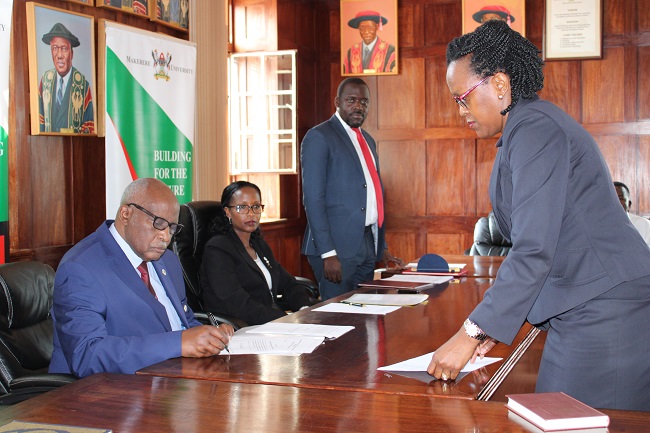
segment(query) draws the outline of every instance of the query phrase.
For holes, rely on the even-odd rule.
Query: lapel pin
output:
[[[165,277],[167,275],[166,271],[163,267],[162,272],[162,273]]]
[[[189,311],[188,310],[188,306],[186,305],[183,306],[185,312]]]

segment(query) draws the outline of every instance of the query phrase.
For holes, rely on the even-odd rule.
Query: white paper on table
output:
[[[433,355],[436,352],[431,352],[426,354],[387,366],[379,367],[378,370],[385,371],[426,371],[428,367]],[[477,358],[473,364],[468,362],[461,371],[461,373],[470,372],[501,360],[504,358],[498,358],[484,357],[483,359]]]
[[[304,336],[265,336],[250,334],[233,335],[228,344],[228,351],[224,350],[220,352],[220,355],[260,354],[269,354],[296,355],[304,353],[311,353],[324,341],[324,337]]]
[[[398,306],[390,306],[368,305],[359,306],[340,303],[330,303],[314,309],[311,311],[322,312],[342,313],[361,314],[365,314],[384,315],[395,311],[402,307]]]
[[[271,322],[258,326],[246,332],[250,334],[276,334],[291,335],[312,336],[323,337],[329,339],[335,339],[355,328],[352,326],[342,326],[315,324],[287,323],[282,323]]]
[[[419,304],[428,299],[429,294],[384,294],[362,293],[357,293],[340,302],[351,304],[361,304],[366,306],[371,305],[403,306],[410,306]]]
[[[408,274],[397,274],[383,280],[387,281],[410,282],[418,283],[427,284],[427,286],[432,286],[437,284],[441,284],[453,279],[453,276],[449,275],[439,276],[426,275]]]

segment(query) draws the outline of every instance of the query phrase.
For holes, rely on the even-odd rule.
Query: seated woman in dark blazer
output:
[[[302,307],[311,305],[312,301],[303,287],[275,259],[270,247],[261,237],[259,228],[261,215],[264,209],[261,199],[260,189],[254,184],[244,181],[237,181],[227,186],[222,193],[223,212],[215,217],[212,227],[214,235],[207,243],[203,255],[201,273],[201,284],[205,310],[230,315],[241,319],[251,325],[264,323],[286,315],[284,309],[296,311]],[[282,307],[278,305],[278,295],[281,295]]]

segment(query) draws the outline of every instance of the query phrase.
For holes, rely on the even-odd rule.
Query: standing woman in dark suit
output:
[[[453,40],[447,47],[447,84],[459,108],[459,113],[480,139],[500,134],[489,187],[490,198],[501,233],[514,244],[500,268],[494,284],[455,335],[435,352],[428,369],[429,373],[444,380],[456,378],[460,369],[474,356],[485,354],[497,341],[510,344],[525,321],[548,332],[537,379],[536,392],[562,391],[594,407],[650,411],[650,325],[650,250],[627,217],[613,188],[608,168],[595,141],[583,127],[554,104],[540,99],[536,94],[543,86],[542,60],[536,47],[502,21],[490,20],[474,31]]]
[[[261,215],[264,209],[261,199],[261,191],[255,184],[244,181],[237,181],[227,186],[222,193],[221,201],[224,211],[215,217],[212,228],[214,235],[207,243],[203,255],[201,273],[201,283],[205,309],[212,312],[230,315],[241,319],[251,325],[264,323],[286,315],[284,309],[296,311],[313,303],[303,286],[276,261],[270,247],[261,237],[259,228]],[[281,306],[277,305],[279,295],[282,300]]]

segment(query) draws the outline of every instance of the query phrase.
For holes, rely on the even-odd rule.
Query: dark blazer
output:
[[[531,100],[521,99],[510,113],[501,138],[497,141],[498,152],[494,163],[489,189],[492,205],[501,233],[512,242],[513,246],[500,268],[494,284],[470,316],[490,336],[509,345],[525,320],[538,325],[555,316],[596,297],[623,282],[650,275],[650,250],[632,224],[618,200],[608,168],[596,143],[588,132],[563,111],[551,103],[535,97]]]
[[[49,370],[53,373],[72,373],[80,377],[100,372],[121,373],[132,373],[147,366],[172,358],[181,356],[181,331],[172,331],[164,306],[153,297],[111,234],[109,228],[113,221],[109,220],[104,223],[92,234],[77,244],[65,254],[58,267],[55,277],[52,316],[54,323],[54,348]],[[180,264],[173,252],[167,250],[158,261],[152,262],[158,276],[184,327],[188,328],[200,325],[186,301],[184,284]]]
[[[206,244],[203,254],[201,270],[201,285],[205,310],[230,315],[241,319],[251,325],[264,323],[286,315],[284,309],[295,311],[312,303],[304,287],[276,261],[269,245],[259,236],[251,236],[251,244],[271,274],[273,296],[261,270],[247,252],[239,237],[232,229],[226,233],[213,236]],[[281,307],[277,297],[281,295]]]
[[[302,247],[302,254],[318,256],[335,248],[339,258],[345,259],[354,256],[360,248],[364,234],[366,213],[367,187],[361,163],[353,144],[337,117],[333,115],[329,120],[309,130],[302,142],[301,151],[303,201],[307,217],[307,225]],[[381,260],[385,246],[385,224],[378,232],[376,261]],[[377,164],[377,171],[380,173],[375,141],[367,132],[362,131]]]

